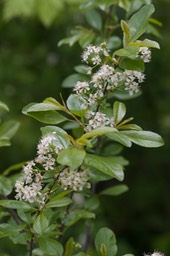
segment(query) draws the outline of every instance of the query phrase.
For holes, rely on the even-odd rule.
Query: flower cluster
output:
[[[43,166],[45,170],[52,170],[54,169],[55,161],[55,156],[63,149],[62,145],[57,143],[57,140],[55,136],[55,133],[51,134],[47,134],[46,136],[42,137],[38,145],[37,149],[37,153],[38,155],[35,161]]]
[[[149,63],[151,60],[151,50],[147,47],[140,47],[139,49],[139,53],[138,51],[137,57],[140,57],[145,63]]]
[[[85,129],[87,131],[91,131],[91,130],[99,127],[106,126],[114,127],[115,123],[114,121],[114,117],[110,118],[103,113],[99,112],[88,111],[86,115],[86,117],[88,120],[88,124]]]
[[[139,84],[143,82],[145,78],[145,76],[142,72],[131,70],[126,70],[123,72],[124,78],[125,90],[129,92],[130,95],[134,95],[132,94],[139,92]]]
[[[52,170],[55,168],[56,161],[56,157],[58,154],[63,148],[61,144],[57,143],[57,138],[56,138],[54,133],[50,133],[42,137],[37,147],[37,156],[34,160],[27,162],[27,163],[23,168],[23,175],[22,180],[18,180],[15,185],[16,189],[16,199],[19,200],[23,200],[27,201],[31,203],[36,202],[40,204],[43,204],[45,199],[45,195],[43,195],[42,190],[43,186],[42,185],[43,177],[40,172],[38,167],[35,165],[40,164],[38,165],[42,166],[45,171]]]
[[[164,254],[160,252],[156,251],[155,252],[148,254],[144,254],[144,256],[164,256]]]
[[[105,57],[109,56],[108,50],[105,43],[104,43],[99,46],[89,45],[83,53],[82,56],[83,61],[87,63],[88,64],[92,64],[93,66],[98,65],[100,65],[102,62],[103,57]]]
[[[60,173],[59,178],[59,182],[63,188],[65,190],[66,190],[70,189],[76,191],[80,191],[84,189],[82,188],[90,188],[90,183],[88,181],[89,177],[88,175],[88,171],[85,169],[81,169],[71,170],[68,168],[66,168]]]
[[[27,201],[31,203],[35,202],[39,203],[43,203],[43,202],[45,198],[42,198],[42,191],[41,193],[42,187],[42,180],[43,178],[38,170],[38,169],[35,168],[35,162],[33,161],[29,161],[23,168],[23,179],[25,180],[18,180],[15,185],[16,189],[16,199],[18,200],[22,200]]]

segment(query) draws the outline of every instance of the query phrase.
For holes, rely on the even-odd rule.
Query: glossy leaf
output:
[[[143,129],[139,126],[135,124],[127,124],[121,125],[120,123],[119,128],[119,130],[135,130],[139,131]]]
[[[144,147],[159,147],[165,144],[161,136],[156,133],[148,131],[134,131],[130,130],[132,131],[121,131],[122,134],[128,137],[128,139],[132,141],[134,143]]]
[[[63,250],[64,252],[62,244],[58,242],[59,241],[46,237],[41,237],[37,239],[39,240],[38,241],[40,249],[42,250],[45,255],[54,256],[63,256]]]
[[[112,140],[118,142],[123,145],[127,147],[131,147],[132,144],[129,138],[123,134],[118,131],[117,132],[111,133],[108,134],[107,137]]]
[[[40,213],[36,218],[34,222],[33,227],[34,230],[37,234],[42,235],[48,227],[49,226],[49,222],[46,216],[42,213]]]
[[[13,189],[11,180],[8,178],[1,175],[0,176],[0,194],[2,194],[6,196],[10,194],[11,193]]]
[[[159,44],[155,41],[149,39],[145,39],[142,41],[138,40],[134,42],[129,43],[129,45],[134,46],[138,46],[142,47],[145,46],[143,47],[153,48],[160,49],[160,48]]]
[[[95,218],[95,214],[92,212],[84,210],[73,210],[75,211],[71,211],[63,220],[63,223],[66,227],[67,228],[73,225],[77,222],[82,219],[89,219],[93,218],[91,219]]]
[[[87,77],[81,74],[73,74],[69,76],[63,80],[62,87],[66,88],[70,88],[74,87],[77,81],[81,81],[81,82],[85,80],[86,78]]]
[[[86,11],[85,14],[86,19],[90,26],[94,28],[95,29],[100,31],[102,28],[102,20],[100,15],[97,11],[93,9],[90,9]]]
[[[30,116],[41,122],[48,124],[58,124],[67,120],[64,116],[55,111],[56,110],[60,109],[59,108],[57,105],[49,103],[32,103],[30,104],[29,104],[23,108],[22,113],[26,115]]]
[[[78,144],[82,144],[83,145],[86,140],[91,138],[100,136],[110,133],[117,131],[117,129],[111,127],[107,127],[103,126],[103,127],[96,128],[91,131],[86,133],[79,138],[78,137],[77,142]]]
[[[77,168],[82,164],[86,154],[85,150],[84,150],[80,148],[68,148],[70,149],[65,149],[60,152],[57,158],[57,162],[63,165],[69,166],[72,170],[76,169]]]
[[[135,59],[137,56],[137,54],[139,50],[139,46],[135,45],[131,46],[133,45],[128,45],[127,47],[123,48],[120,49],[113,53],[116,55],[122,57],[127,57],[133,59]]]
[[[0,200],[0,206],[2,206],[6,208],[17,209],[29,210],[33,210],[34,208],[29,204],[25,202],[13,200]]]
[[[78,95],[72,94],[68,97],[67,102],[67,106],[70,111],[74,114],[81,117],[84,116],[84,115],[86,112],[85,108],[84,110],[82,106],[83,102]]]
[[[124,176],[123,167],[121,163],[115,158],[117,157],[103,157],[90,154],[86,154],[86,156],[84,160],[84,164],[90,167],[91,167],[95,168],[104,173],[108,175],[121,181],[123,180]]]
[[[0,101],[0,109],[4,110],[9,111],[9,110],[8,106],[4,103]]]
[[[153,14],[154,10],[154,6],[151,4],[150,4],[143,7],[131,17],[128,23],[130,30],[130,32],[131,36],[129,41],[134,41],[138,39],[144,32],[145,34],[146,28],[147,30],[148,21],[151,15]]]
[[[105,227],[103,228],[101,228],[98,232],[95,239],[95,246],[98,253],[98,255],[103,256],[115,256],[117,252],[116,238],[113,232],[109,229]]]
[[[121,59],[120,64],[119,64],[121,68],[125,69],[126,70],[134,70],[144,72],[145,68],[144,63],[143,61],[139,59],[135,59],[133,60],[129,58],[125,57],[124,57],[122,58]]]
[[[66,197],[60,198],[55,198],[55,197],[51,199],[46,205],[47,208],[62,207],[66,206],[72,203],[72,200],[70,198]]]
[[[63,148],[67,148],[70,144],[70,142],[68,134],[61,128],[54,126],[46,126],[41,128],[42,134],[43,136],[48,134],[52,133],[55,138],[55,139],[53,143],[57,143],[56,144],[61,146],[61,144]]]
[[[130,29],[127,23],[125,22],[127,21],[121,20],[121,23],[120,23],[122,31],[124,32],[123,35],[123,45],[126,46],[127,46],[128,43],[131,35],[130,34]]]
[[[118,124],[121,120],[122,122],[122,120],[126,114],[126,108],[125,104],[121,102],[115,101],[114,105],[113,106],[113,114],[115,122],[115,124]]]
[[[17,131],[20,125],[20,123],[16,121],[10,120],[12,121],[8,121],[4,123],[0,126],[0,138],[5,139],[11,139]]]
[[[128,188],[127,186],[122,184],[123,185],[116,185],[105,189],[99,194],[103,195],[112,196],[116,196],[121,195],[121,194],[126,192],[127,190],[128,192]]]

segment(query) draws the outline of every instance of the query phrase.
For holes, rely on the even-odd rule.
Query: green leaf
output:
[[[87,140],[87,139],[100,136],[110,133],[117,131],[117,129],[111,127],[107,127],[106,126],[102,127],[96,128],[91,131],[86,133],[79,138],[77,139],[77,143],[81,145],[84,145],[84,142],[88,141]]]
[[[0,101],[0,109],[2,109],[8,111],[9,111],[9,110],[8,106],[4,103]]]
[[[10,194],[11,193],[13,189],[11,180],[10,179],[5,177],[1,175],[0,176],[0,194],[2,194],[6,196]]]
[[[128,23],[130,30],[130,32],[131,36],[129,42],[137,40],[147,29],[148,21],[148,20],[155,10],[153,5],[151,4],[150,4],[143,7],[131,17]]]
[[[144,62],[142,60],[138,59],[134,59],[134,60],[124,57],[122,58],[121,58],[119,66],[124,69],[127,70],[132,70],[144,72],[145,68]]]
[[[68,97],[67,102],[67,106],[70,111],[74,114],[81,117],[84,116],[84,115],[86,112],[85,108],[84,110],[82,106],[83,102],[78,95],[72,94]]]
[[[143,129],[139,126],[135,124],[129,124],[121,125],[120,123],[119,130],[135,130],[139,131]]]
[[[95,36],[94,32],[90,29],[85,29],[87,30],[84,30],[79,39],[79,43],[82,48],[84,48],[91,43],[92,43],[95,37]]]
[[[121,194],[126,192],[127,190],[128,192],[128,188],[127,186],[122,184],[123,185],[117,185],[104,189],[100,194],[100,195],[115,196],[121,195]]]
[[[23,228],[20,224],[20,226],[16,226],[15,224],[1,223],[0,226],[0,238],[1,238],[9,236],[15,236],[18,232],[23,230]]]
[[[54,21],[57,15],[61,12],[63,8],[63,4],[62,1],[52,0],[47,0],[49,1],[43,0],[36,0],[36,4],[35,9],[36,7],[36,12],[39,18],[44,25],[47,26],[51,25]]]
[[[122,134],[126,136],[134,143],[144,147],[159,147],[165,144],[161,136],[156,133],[148,131],[134,131],[130,130],[132,131],[121,131]]]
[[[101,228],[98,232],[95,239],[95,246],[98,253],[98,255],[103,256],[115,256],[117,252],[116,238],[113,232],[109,229],[105,227],[103,228]]]
[[[79,73],[82,74],[87,74],[88,66],[86,65],[78,65],[74,67],[74,70]]]
[[[149,39],[145,39],[142,41],[138,40],[134,42],[129,43],[130,46],[137,46],[142,47],[145,46],[143,47],[153,48],[160,49],[160,48],[159,44],[155,41]]]
[[[63,207],[68,205],[72,203],[72,200],[69,198],[68,197],[58,198],[58,196],[57,196],[53,198],[46,204],[47,209],[48,208],[59,207]]]
[[[48,227],[49,226],[49,222],[46,216],[42,213],[40,213],[36,218],[33,225],[33,228],[36,233],[40,235],[44,235],[43,234]]]
[[[37,239],[39,240],[38,241],[40,249],[42,250],[45,255],[54,256],[63,256],[63,250],[64,252],[62,244],[60,243],[56,240],[46,237],[41,237]]]
[[[75,248],[75,243],[73,238],[71,236],[66,243],[64,256],[70,256],[73,252]]]
[[[123,44],[125,47],[128,43],[131,35],[130,34],[130,29],[127,23],[125,22],[127,21],[121,20],[121,23],[120,23],[122,31],[124,32],[123,35]]]
[[[69,147],[70,143],[69,137],[67,133],[61,128],[54,126],[46,126],[41,128],[42,134],[44,136],[48,134],[52,133],[55,138],[54,142],[52,142],[63,147],[64,148],[65,148]]]
[[[10,140],[6,138],[0,138],[0,147],[9,146],[11,145]]]
[[[25,202],[13,200],[0,200],[0,206],[2,206],[6,208],[17,209],[29,210],[33,210],[34,208],[32,206]]]
[[[86,19],[90,26],[97,30],[101,31],[102,27],[102,20],[100,15],[97,11],[93,9],[90,9],[86,11],[85,14]]]
[[[139,46],[135,45],[128,45],[127,47],[123,48],[120,49],[113,53],[116,55],[121,57],[125,57],[133,59],[135,59],[139,50]]]
[[[91,212],[84,210],[75,210],[71,212],[67,215],[67,216],[63,218],[63,223],[66,227],[67,228],[71,226],[77,222],[81,219],[88,219],[95,218],[95,214],[92,212]]]
[[[51,97],[47,97],[49,98],[46,98],[43,102],[54,107],[56,109],[51,109],[54,110],[58,110],[65,111],[66,109],[66,107],[61,104],[55,99]]]
[[[5,2],[4,0],[4,5],[3,16],[5,20],[9,20],[14,17],[21,16],[29,17],[34,11],[34,5],[35,1],[33,0],[24,0],[26,1],[20,0],[6,0]]]
[[[117,157],[103,157],[90,154],[86,154],[86,156],[84,160],[84,164],[90,167],[91,167],[95,168],[104,173],[108,175],[121,181],[123,180],[124,176],[123,168],[122,164],[118,161]]]
[[[16,121],[11,121],[13,120],[9,121],[8,121],[4,123],[0,126],[0,138],[3,139],[3,138],[6,139],[11,139],[14,135],[18,129],[20,125],[20,123]]]
[[[87,77],[81,74],[73,74],[64,79],[62,83],[62,87],[66,88],[70,88],[74,87],[77,82],[78,81],[79,81],[83,82],[86,78]]]
[[[129,138],[121,133],[122,132],[116,131],[118,132],[110,133],[108,134],[107,137],[112,140],[116,141],[123,145],[127,147],[131,147],[132,145],[132,144]]]
[[[113,114],[115,122],[115,124],[118,124],[121,120],[122,122],[122,120],[126,114],[126,107],[124,103],[116,101],[113,106]]]
[[[60,152],[57,158],[57,162],[63,165],[69,166],[72,170],[76,169],[77,168],[82,164],[86,154],[85,150],[84,150],[80,148],[68,148],[70,149],[65,149]]]
[[[26,115],[30,116],[41,122],[48,124],[58,124],[67,120],[68,119],[63,116],[54,110],[58,110],[58,108],[57,106],[53,104],[43,103],[36,103],[38,104],[31,103],[23,108],[22,113]]]
[[[11,239],[13,243],[18,245],[19,244],[27,245],[30,240],[32,236],[31,232],[24,232],[20,233],[16,234],[16,233],[10,236],[10,240]]]
[[[65,44],[67,44],[71,47],[77,42],[78,42],[80,38],[82,35],[83,31],[78,30],[74,31],[74,32],[73,36],[67,37],[68,38],[63,38],[63,39],[59,41],[58,46],[59,47]]]

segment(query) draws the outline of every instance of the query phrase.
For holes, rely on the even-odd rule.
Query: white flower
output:
[[[36,202],[41,202],[41,198],[42,192],[41,193],[42,187],[42,177],[40,173],[36,170],[36,171],[34,174],[34,181],[32,177],[32,181],[31,179],[30,183],[26,182],[27,177],[23,177],[25,178],[25,182],[20,180],[16,181],[15,188],[16,194],[15,199],[23,201],[21,200],[27,201],[31,203]]]
[[[59,178],[59,182],[63,188],[65,190],[70,189],[76,191],[80,191],[84,189],[86,186],[86,188],[90,188],[90,183],[88,182],[88,178],[89,179],[87,170],[83,169],[77,170],[79,169],[73,170],[68,169],[70,168],[66,168],[60,173]]]
[[[151,50],[147,47],[141,47],[140,46],[139,51],[137,55],[138,58],[138,56],[146,63],[147,63],[151,61]]]
[[[107,117],[106,114],[100,112],[96,112],[96,113],[91,111],[87,113],[86,118],[89,118],[89,121],[87,126],[85,127],[85,131],[91,131],[93,129],[104,126],[109,126],[114,127],[114,120],[113,116],[112,118]]]
[[[139,92],[139,83],[142,83],[144,81],[145,77],[145,76],[142,72],[138,71],[130,70],[125,70],[123,73],[124,78],[125,82],[125,90],[129,92],[130,95],[134,95],[132,94]]]
[[[85,93],[90,90],[90,86],[89,86],[88,82],[82,82],[78,81],[75,86],[74,91],[76,91],[77,96],[78,95],[83,95],[81,94]]]
[[[164,254],[160,252],[156,251],[155,252],[147,254],[144,254],[144,256],[164,256]]]

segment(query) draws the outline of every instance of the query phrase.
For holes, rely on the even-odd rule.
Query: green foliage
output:
[[[42,136],[37,147],[37,156],[23,166],[21,177],[13,175],[11,181],[7,176],[19,166],[8,169],[0,176],[1,194],[0,206],[3,210],[7,209],[7,214],[0,225],[0,238],[6,237],[16,244],[22,244],[27,248],[25,254],[46,256],[50,255],[69,256],[97,255],[102,256],[116,256],[117,252],[116,238],[112,230],[105,227],[98,231],[95,240],[95,248],[90,242],[96,232],[93,224],[100,209],[102,198],[121,195],[129,189],[126,185],[119,184],[105,188],[98,192],[96,188],[99,182],[109,180],[124,181],[124,171],[128,161],[120,154],[123,146],[130,148],[133,143],[145,147],[161,147],[164,143],[162,137],[156,133],[148,131],[143,131],[141,127],[136,124],[131,123],[132,117],[124,119],[127,111],[125,103],[118,101],[119,97],[123,99],[131,99],[140,95],[139,83],[143,82],[144,78],[145,64],[150,61],[150,48],[159,48],[159,44],[149,39],[143,39],[149,27],[149,20],[154,11],[153,5],[148,1],[113,1],[93,0],[81,5],[82,11],[88,26],[79,25],[72,31],[72,35],[60,41],[59,46],[66,44],[73,46],[77,41],[83,49],[82,59],[88,65],[79,65],[74,68],[77,73],[66,78],[63,82],[63,87],[68,88],[74,87],[73,92],[68,97],[66,101],[61,97],[61,103],[54,98],[50,97],[39,103],[31,103],[25,106],[22,113],[48,125],[41,128]],[[8,20],[19,15],[24,17],[37,16],[45,26],[51,25],[55,20],[66,4],[79,3],[81,1],[60,1],[54,0],[46,1],[33,0],[29,1],[7,0],[4,4],[4,18]],[[0,126],[0,145],[9,145],[9,140],[15,133],[18,128],[18,123],[10,121]],[[121,28],[123,32],[123,38],[115,36],[115,30]],[[4,103],[0,103],[0,109],[8,111],[8,107]],[[123,11],[125,20],[119,17],[119,10]],[[14,189],[16,193],[15,199],[7,199],[13,197]],[[76,234],[75,226],[81,233]],[[67,133],[65,127],[69,127]],[[80,241],[80,245],[74,241]]]

